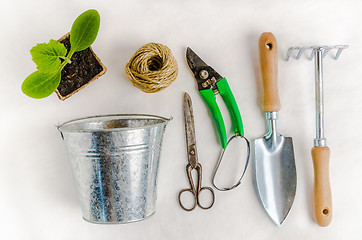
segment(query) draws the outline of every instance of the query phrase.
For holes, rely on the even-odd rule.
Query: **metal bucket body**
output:
[[[157,188],[157,175],[163,135],[168,119],[156,116],[146,115],[107,115],[75,120],[65,123],[58,127],[64,140],[70,160],[84,219],[96,223],[126,223],[141,220],[153,214],[156,208]]]

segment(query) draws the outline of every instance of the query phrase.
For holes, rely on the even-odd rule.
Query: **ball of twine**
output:
[[[161,44],[155,43],[148,43],[137,50],[126,65],[125,70],[128,77],[134,86],[147,93],[152,93],[160,91],[165,88],[169,86],[176,78],[178,73],[178,68],[177,63],[169,48]]]

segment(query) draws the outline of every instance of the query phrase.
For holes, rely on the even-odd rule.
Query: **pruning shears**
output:
[[[199,92],[211,113],[212,117],[214,121],[219,135],[222,148],[221,154],[215,168],[213,176],[213,184],[216,189],[225,191],[233,189],[239,185],[248,165],[250,153],[250,143],[244,136],[244,132],[242,120],[240,112],[234,96],[225,77],[223,77],[210,66],[205,63],[196,53],[189,48],[187,48],[186,56],[188,65],[193,73],[197,83]],[[248,150],[247,159],[244,170],[238,182],[232,186],[227,188],[218,188],[215,184],[215,176],[228,143],[236,137],[240,137],[246,140]],[[216,94],[220,94],[226,105],[231,116],[233,124],[234,135],[228,141],[224,121],[219,107],[216,101]]]

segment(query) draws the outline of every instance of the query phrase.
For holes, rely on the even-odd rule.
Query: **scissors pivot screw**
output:
[[[209,75],[208,71],[205,70],[201,70],[199,74],[201,79],[202,79],[206,80],[209,76]]]

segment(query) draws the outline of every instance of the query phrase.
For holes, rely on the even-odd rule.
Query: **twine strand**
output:
[[[157,43],[148,43],[137,50],[126,65],[125,70],[128,77],[134,86],[147,93],[154,93],[162,90],[167,87],[176,79],[178,72],[178,68],[177,63],[169,48],[167,46]]]

